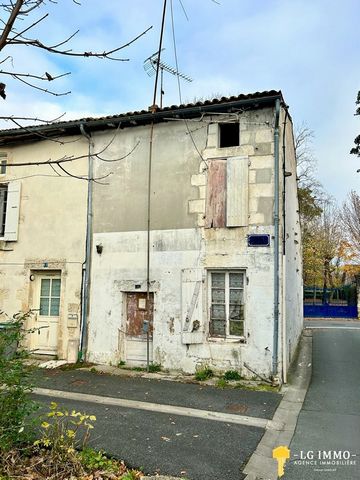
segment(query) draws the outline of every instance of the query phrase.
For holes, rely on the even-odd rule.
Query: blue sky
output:
[[[318,163],[318,177],[330,194],[341,203],[350,189],[359,190],[360,174],[355,173],[360,166],[360,159],[348,154],[354,138],[360,131],[360,117],[354,117],[356,94],[360,89],[359,30],[360,3],[356,0],[255,0],[181,0],[189,19],[186,19],[179,0],[172,0],[180,70],[195,79],[192,83],[182,83],[183,100],[188,101],[218,95],[234,95],[264,90],[281,89],[296,125],[305,122],[315,133],[313,147]],[[162,0],[83,0],[80,7],[69,0],[63,0],[44,9],[51,14],[36,30],[36,36],[56,43],[80,27],[80,32],[72,43],[73,49],[102,50],[123,44],[151,25],[153,29],[122,53],[130,62],[113,62],[95,59],[75,59],[55,57],[29,48],[19,49],[14,47],[4,53],[13,55],[14,70],[42,74],[47,71],[54,75],[69,70],[73,74],[51,85],[59,91],[71,89],[72,95],[64,97],[55,97],[37,92],[6,78],[8,99],[2,103],[3,114],[25,114],[49,119],[66,112],[67,118],[118,113],[147,108],[152,102],[153,78],[148,77],[143,68],[143,61],[157,49],[162,6]],[[169,5],[165,31],[163,59],[170,64],[175,64],[171,33],[170,4],[168,0]],[[179,104],[176,79],[168,75],[165,79],[165,104]]]

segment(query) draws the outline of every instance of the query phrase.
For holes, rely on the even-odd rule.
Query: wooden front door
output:
[[[56,355],[58,348],[58,336],[60,312],[61,286],[61,279],[60,275],[42,274],[35,274],[35,320],[32,347],[35,351],[34,353],[39,354]]]
[[[130,292],[126,294],[126,361],[137,363],[142,363],[146,362],[147,356],[147,345],[146,322],[149,321],[150,347],[150,360],[152,360],[152,341],[153,321],[154,299],[153,293],[150,293],[148,300],[146,292]]]

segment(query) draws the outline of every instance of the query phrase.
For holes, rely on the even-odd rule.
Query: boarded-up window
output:
[[[225,227],[226,225],[226,160],[210,160],[208,168],[207,193],[206,204],[206,211],[205,228]]]
[[[248,182],[248,157],[230,157],[226,160],[209,160],[207,187],[205,228],[218,228],[244,226],[248,226],[248,197],[249,193]]]
[[[211,299],[210,312],[210,334],[213,336],[231,336],[244,337],[244,325],[245,321],[244,308],[244,272],[229,271],[223,272],[215,272],[210,272],[210,295]]]
[[[149,331],[152,337],[153,323],[153,314],[154,300],[153,293],[150,293],[149,300],[147,297],[147,293],[143,292],[131,292],[126,294],[127,300],[127,314],[126,333],[130,336],[146,336],[146,331],[144,328],[144,322],[150,320],[150,324]]]

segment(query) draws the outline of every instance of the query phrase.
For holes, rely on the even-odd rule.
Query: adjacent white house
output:
[[[149,360],[169,369],[191,372],[206,365],[218,370],[238,369],[245,377],[255,373],[286,380],[286,370],[294,354],[302,328],[302,286],[301,241],[297,199],[296,166],[291,118],[280,91],[269,91],[159,109],[54,124],[27,130],[26,135],[17,130],[0,132],[0,145],[5,155],[35,159],[43,150],[52,155],[84,155],[83,163],[73,163],[77,176],[88,175],[94,181],[86,182],[73,178],[35,180],[43,201],[38,201],[28,178],[20,202],[19,240],[3,240],[2,262],[17,262],[18,266],[0,276],[1,305],[30,305],[33,295],[29,279],[32,274],[40,286],[40,319],[45,303],[50,307],[59,299],[56,355],[69,359],[69,342],[73,338],[88,360],[100,363],[143,365]],[[44,136],[67,138],[78,134],[79,142],[67,142],[60,146],[36,137],[40,130]],[[56,292],[42,296],[41,274],[49,267],[52,273],[46,292]],[[19,177],[19,169],[12,170],[11,177],[5,177],[1,187],[10,189],[12,180]],[[4,286],[16,274],[16,290]],[[71,267],[75,272],[71,286],[66,282]],[[56,219],[65,226],[53,231],[52,222]],[[35,228],[39,228],[35,251],[32,247]],[[78,323],[70,316],[77,304]],[[5,300],[12,294],[24,303]],[[6,207],[0,190],[0,211]],[[60,198],[52,198],[55,184]],[[49,165],[40,167],[49,173]],[[12,252],[4,252],[10,245]]]
[[[87,182],[68,177],[57,167],[57,173],[48,165],[28,165],[62,157],[68,154],[71,144],[71,156],[86,156],[63,166],[74,175],[87,175],[87,141],[82,140],[79,128],[77,136],[57,136],[47,140],[36,130],[30,135],[27,131],[15,130],[0,131],[0,154],[1,158],[0,197],[0,310],[10,316],[18,312],[32,310],[33,314],[26,326],[37,330],[27,337],[28,345],[35,354],[60,358],[75,362],[78,357],[80,330],[83,267],[85,259],[85,248],[87,208]],[[3,313],[0,321],[7,320]]]

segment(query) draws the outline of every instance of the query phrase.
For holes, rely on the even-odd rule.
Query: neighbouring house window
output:
[[[1,153],[0,151],[0,174],[6,174],[7,160],[7,154],[5,153]]]
[[[234,271],[214,271],[210,273],[210,299],[211,303],[210,310],[210,335],[225,337],[229,336],[244,337],[244,325],[245,321],[244,312],[244,289],[245,273]]]
[[[61,279],[57,278],[52,279],[46,278],[48,279],[41,279],[40,296],[40,316],[59,316],[60,303]]]
[[[8,186],[6,185],[0,185],[0,237],[4,237],[5,233],[6,217],[7,199],[8,195]]]
[[[236,146],[240,146],[240,136],[239,123],[219,123],[219,147],[222,148]]]

